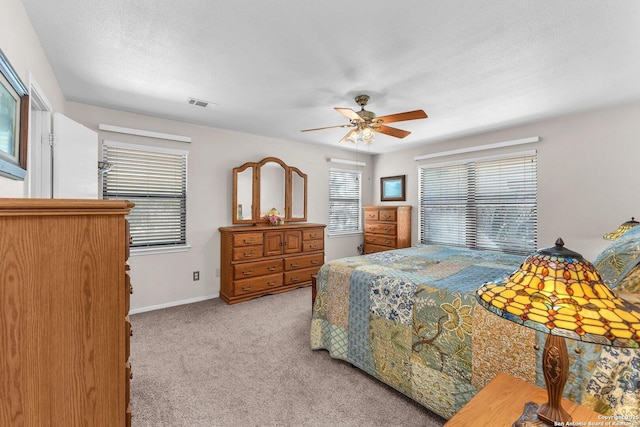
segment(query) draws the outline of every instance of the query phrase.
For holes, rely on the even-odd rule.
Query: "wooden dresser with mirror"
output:
[[[303,286],[311,286],[311,278],[324,262],[324,224],[307,223],[307,175],[275,157],[268,157],[258,162],[249,162],[233,169],[233,203],[232,222],[236,226],[220,227],[221,242],[220,297],[229,304],[237,303],[268,294],[284,292]],[[277,225],[271,225],[265,215],[276,210],[280,219]]]

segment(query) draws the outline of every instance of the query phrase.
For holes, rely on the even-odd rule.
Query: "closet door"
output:
[[[52,152],[53,158],[53,198],[67,198],[98,199],[98,133],[78,123],[59,113],[55,113],[53,120],[54,139]]]

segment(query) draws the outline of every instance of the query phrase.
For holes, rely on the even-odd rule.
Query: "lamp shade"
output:
[[[640,222],[636,221],[633,216],[630,221],[627,221],[620,225],[617,229],[610,233],[604,234],[602,238],[609,240],[615,240],[619,238],[623,234],[630,229],[640,224]]]
[[[594,343],[620,347],[640,348],[640,308],[617,297],[614,293],[602,280],[595,267],[579,254],[565,248],[562,239],[558,239],[555,246],[540,250],[527,257],[519,269],[507,278],[499,282],[483,284],[477,291],[477,299],[480,305],[492,312],[504,318],[550,335],[554,335]]]

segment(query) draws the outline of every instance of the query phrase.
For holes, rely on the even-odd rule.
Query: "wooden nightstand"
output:
[[[548,400],[546,390],[533,385],[504,373],[500,373],[453,417],[444,425],[448,427],[483,427],[487,426],[498,427],[510,427],[523,414],[525,403],[532,401],[540,405]],[[593,421],[604,421],[601,415],[573,402],[563,399],[562,406],[572,417],[574,423]]]

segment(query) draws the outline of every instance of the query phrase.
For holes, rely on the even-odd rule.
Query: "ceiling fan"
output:
[[[368,95],[359,95],[355,97],[356,103],[361,106],[361,110],[357,112],[349,108],[341,108],[335,107],[335,110],[347,117],[351,123],[348,124],[301,130],[304,132],[336,128],[345,128],[350,127],[354,128],[347,133],[340,142],[350,141],[355,143],[360,139],[366,144],[373,142],[375,137],[374,132],[386,134],[398,138],[403,138],[409,135],[411,132],[385,125],[394,122],[428,118],[427,114],[422,110],[417,110],[378,117],[372,112],[364,109],[370,98]]]

